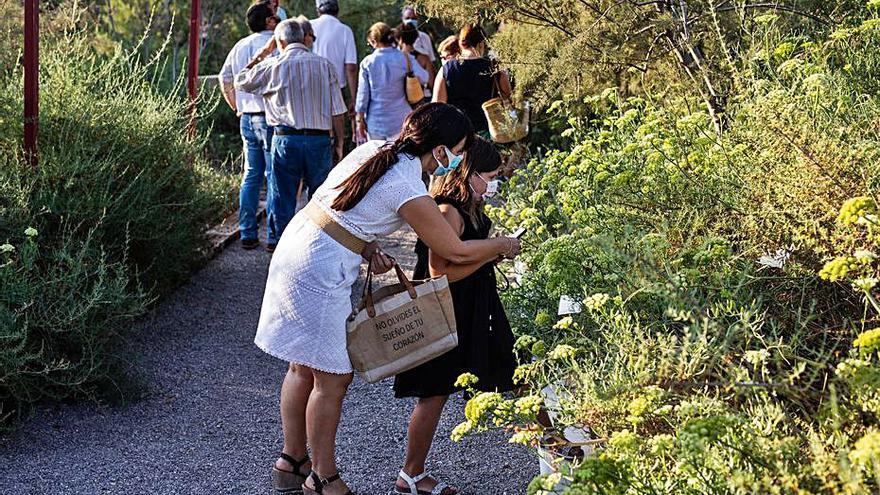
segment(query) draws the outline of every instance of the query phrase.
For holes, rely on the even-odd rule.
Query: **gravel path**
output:
[[[277,396],[286,365],[260,351],[252,344],[270,255],[262,251],[242,251],[237,244],[222,253],[173,296],[154,309],[135,326],[126,347],[142,357],[137,364],[147,384],[144,398],[122,408],[85,403],[45,408],[11,435],[0,436],[0,494],[142,494],[270,493],[269,468],[281,443]],[[337,456],[343,475],[360,495],[386,494],[403,459],[406,427],[412,403],[394,399],[390,379],[372,386],[356,379],[347,397],[338,438]],[[505,437],[496,432],[467,438],[458,444],[448,440],[451,429],[463,419],[461,397],[451,399],[445,411],[428,466],[439,478],[454,483],[466,493],[483,495],[521,494],[538,469],[535,455],[524,448],[507,444]],[[404,233],[388,241],[386,249],[404,264],[412,263],[412,233]]]

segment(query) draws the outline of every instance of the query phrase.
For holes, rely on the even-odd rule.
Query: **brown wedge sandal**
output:
[[[316,472],[312,471],[309,476],[314,485],[313,489],[308,487],[303,484],[303,495],[319,495],[323,494],[323,491],[326,486],[331,484],[336,481],[341,479],[338,473],[326,478],[322,478]],[[344,495],[357,495],[350,490]]]
[[[277,492],[294,495],[299,495],[303,493],[303,484],[306,479],[307,475],[301,473],[300,469],[310,460],[308,455],[303,459],[299,461],[282,452],[279,456],[293,466],[293,470],[291,471],[280,469],[273,465],[272,470],[272,477],[273,487]]]

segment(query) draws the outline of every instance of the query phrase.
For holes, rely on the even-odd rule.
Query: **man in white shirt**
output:
[[[275,38],[280,55],[265,59],[267,51],[260,52],[235,78],[235,88],[262,96],[265,104],[267,123],[273,127],[271,172],[269,176],[267,250],[272,252],[286,227],[295,214],[297,192],[300,181],[304,179],[310,193],[314,193],[327,177],[333,162],[332,137],[341,139],[342,120],[346,111],[334,66],[326,59],[310,51],[316,38],[307,18],[301,18],[284,20],[276,27]]]
[[[235,75],[242,70],[273,36],[273,31],[278,21],[269,4],[253,4],[247,11],[246,22],[252,34],[238,41],[229,53],[219,75],[220,86],[225,100],[240,118],[240,132],[244,146],[244,170],[240,189],[239,228],[242,247],[246,249],[259,247],[258,226],[256,215],[259,202],[259,195],[271,156],[270,150],[272,131],[266,121],[264,104],[261,97],[241,91],[235,90],[233,84]]]
[[[421,53],[427,55],[432,64],[436,61],[436,56],[432,40],[429,34],[419,30],[419,38],[414,44],[414,48]],[[418,14],[413,6],[405,6],[402,10],[402,22],[411,24],[418,29],[420,20]]]
[[[331,61],[336,69],[340,88],[348,87],[349,93],[349,103],[348,107],[349,115],[352,115],[358,88],[358,69],[357,50],[353,33],[350,27],[344,24],[337,18],[339,11],[338,0],[316,0],[316,6],[319,16],[310,22],[317,38],[313,47],[313,52]]]
[[[429,82],[427,87],[425,96],[429,99],[432,95],[433,82],[435,78],[435,70],[434,65],[436,60],[436,56],[432,40],[429,34],[418,29],[420,20],[415,7],[407,5],[402,10],[402,22],[405,24],[410,24],[418,30],[418,37],[412,47],[419,53],[427,56],[430,62],[429,66],[426,68],[429,73]]]

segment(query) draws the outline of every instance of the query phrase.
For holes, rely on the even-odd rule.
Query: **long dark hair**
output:
[[[442,197],[451,200],[465,209],[473,224],[479,226],[481,222],[481,216],[477,214],[477,210],[482,202],[482,198],[476,198],[469,179],[475,174],[492,172],[500,168],[502,164],[501,156],[493,144],[478,136],[468,150],[464,159],[459,167],[438,179],[432,184],[431,195],[437,198]]]
[[[336,187],[340,191],[331,206],[336,211],[347,211],[355,207],[364,197],[372,186],[395,164],[399,161],[398,155],[402,153],[415,157],[419,157],[440,145],[453,149],[462,139],[466,139],[464,150],[468,150],[474,140],[474,129],[469,119],[459,110],[453,106],[445,103],[428,103],[410,113],[404,122],[399,138],[395,142],[384,145],[378,152],[363,163],[358,170]]]
[[[396,39],[400,43],[408,45],[413,45],[417,40],[419,36],[417,28],[409,23],[402,23],[396,27],[395,32]]]

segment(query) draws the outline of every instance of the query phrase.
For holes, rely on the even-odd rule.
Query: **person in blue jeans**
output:
[[[257,213],[260,191],[265,175],[268,185],[272,158],[271,149],[273,130],[268,124],[264,114],[242,114],[240,121],[240,132],[244,143],[245,159],[245,167],[240,189],[240,199],[239,219],[242,247],[246,249],[252,249],[259,246]]]
[[[311,194],[324,182],[331,169],[334,143],[333,136],[338,137],[334,145],[341,147],[343,119],[347,109],[342,97],[334,66],[330,61],[311,52],[315,36],[308,20],[301,16],[296,19],[289,19],[278,24],[274,38],[235,78],[235,88],[262,96],[266,109],[267,123],[272,126],[272,158],[269,164],[267,209],[268,213],[267,251],[273,252],[285,228],[295,214],[299,184],[303,178]],[[278,46],[279,54],[273,57],[268,56]]]
[[[272,130],[266,121],[264,99],[257,95],[235,90],[233,86],[234,77],[261,51],[273,37],[273,31],[279,21],[267,3],[253,4],[246,12],[246,22],[252,34],[238,41],[229,53],[219,75],[223,96],[230,107],[240,118],[240,131],[244,148],[244,170],[240,189],[239,226],[242,248],[251,249],[259,247],[257,214],[259,195],[271,158],[271,148]]]
[[[310,197],[326,179],[332,167],[332,152],[331,139],[328,132],[305,133],[301,130],[294,129],[281,125],[280,132],[273,135],[271,171],[272,179],[269,183],[267,203],[272,205],[268,218],[268,247],[276,244],[286,226],[295,215],[297,193],[302,179]]]

